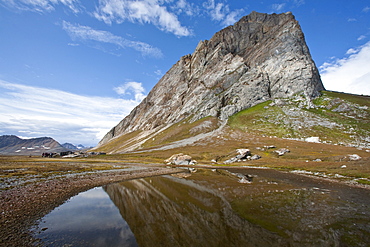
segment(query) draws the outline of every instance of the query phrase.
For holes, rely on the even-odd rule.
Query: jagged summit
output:
[[[210,116],[216,117],[221,120],[226,120],[235,113],[271,99],[289,97],[299,93],[309,99],[318,96],[320,91],[324,89],[317,69],[312,59],[299,24],[290,12],[282,14],[266,14],[253,12],[233,25],[226,28],[216,33],[210,40],[200,41],[193,54],[184,56],[165,74],[142,102],[116,126],[109,131],[99,144],[99,146],[106,144],[116,137],[135,131],[149,131],[187,119],[191,122]]]

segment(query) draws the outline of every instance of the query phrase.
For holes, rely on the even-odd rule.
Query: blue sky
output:
[[[315,63],[319,67],[324,84],[327,89],[351,93],[370,95],[370,2],[366,0],[356,0],[352,1],[334,0],[317,1],[313,0],[234,0],[205,0],[199,1],[181,0],[18,0],[0,0],[0,135],[14,134],[24,138],[50,136],[62,143],[71,142],[75,144],[96,145],[105,133],[114,126],[138,104],[171,66],[177,62],[181,56],[192,53],[200,40],[210,39],[214,33],[235,22],[252,11],[267,13],[280,13],[291,11],[301,25]]]

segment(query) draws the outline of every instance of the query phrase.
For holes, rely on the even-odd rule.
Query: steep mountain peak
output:
[[[290,97],[296,94],[303,94],[308,100],[320,95],[320,91],[324,89],[317,69],[312,59],[300,26],[291,13],[277,14],[266,14],[253,12],[233,25],[225,28],[214,35],[210,40],[200,41],[193,54],[184,56],[165,74],[142,102],[101,140],[99,146],[103,145],[115,138],[134,131],[152,131],[187,119],[190,123],[209,116],[216,117],[223,121],[235,113],[271,99],[286,97]]]

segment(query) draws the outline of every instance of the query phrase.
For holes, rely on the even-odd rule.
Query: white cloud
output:
[[[2,114],[0,120],[0,135],[7,134],[13,134],[25,137],[36,137],[49,136],[62,143],[69,142],[76,144],[81,143],[85,145],[96,145],[99,140],[140,102],[140,99],[120,99],[107,97],[85,96],[79,95],[57,90],[11,83],[0,80],[0,111]],[[141,87],[133,87],[139,92],[144,89]]]
[[[358,48],[352,48],[347,51],[347,55],[349,55],[349,57],[338,59],[333,62],[327,62],[320,66],[321,77],[324,85],[326,89],[336,91],[344,92],[348,93],[370,95],[370,41],[364,45]]]
[[[244,11],[243,9],[239,9],[231,11],[230,10],[229,5],[222,3],[217,3],[213,0],[207,0],[209,1],[203,3],[203,7],[206,9],[212,20],[216,21],[220,21],[223,25],[228,26],[226,25],[231,25],[238,21]]]
[[[26,11],[43,12],[48,12],[53,11],[55,10],[55,6],[61,4],[68,7],[71,10],[75,13],[79,13],[80,12],[79,8],[80,2],[79,4],[79,0],[0,0],[1,2],[5,3],[6,6],[22,11]]]
[[[370,11],[370,7],[369,6],[365,6],[367,7],[364,7],[362,11],[366,13],[368,13]]]
[[[105,43],[113,44],[121,48],[125,48],[127,47],[132,48],[140,52],[144,55],[148,55],[156,57],[161,57],[162,53],[160,49],[153,47],[147,43],[136,41],[132,41],[119,36],[117,36],[107,31],[97,30],[87,26],[75,25],[65,21],[63,21],[62,26],[65,31],[69,34],[71,38],[75,40],[88,41],[95,41]]]
[[[134,94],[134,97],[136,101],[141,101],[147,96],[143,93],[145,92],[144,86],[143,88],[142,83],[136,82],[126,82],[126,83],[118,87],[115,87],[114,90],[120,95],[130,95]]]
[[[305,4],[305,0],[295,0],[293,1],[296,6],[298,7],[304,4]]]
[[[272,8],[271,6],[273,12],[281,12],[285,6],[287,4],[283,3],[280,3],[282,4],[272,4]]]
[[[185,0],[178,0],[175,5],[170,8],[174,9],[179,14],[184,13],[189,16],[192,16],[198,12],[198,8],[193,5],[195,4],[190,3]]]
[[[367,37],[364,35],[362,35],[358,37],[357,40],[360,41],[365,39]]]
[[[186,27],[182,26],[176,15],[173,13],[169,12],[164,4],[167,1],[151,0],[141,0],[137,1],[129,0],[99,0],[99,5],[93,14],[95,18],[109,24],[114,22],[119,23],[126,21],[144,23],[149,23],[154,25],[161,30],[172,33],[178,36],[191,36],[193,32]]]

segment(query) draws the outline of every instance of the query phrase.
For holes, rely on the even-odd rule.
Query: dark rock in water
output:
[[[193,54],[184,56],[165,74],[142,102],[116,126],[110,130],[100,142],[98,147],[105,144],[115,137],[138,130],[151,130],[187,119],[192,122],[208,116],[213,116],[225,121],[235,113],[265,101],[277,98],[287,98],[299,93],[308,98],[318,97],[320,91],[324,89],[317,69],[312,59],[300,26],[291,13],[275,14],[265,14],[253,12],[233,25],[226,28],[216,33],[210,40],[200,41]]]

